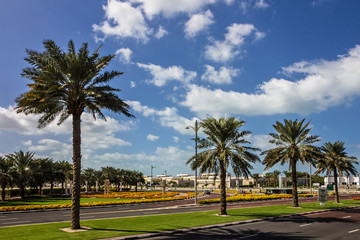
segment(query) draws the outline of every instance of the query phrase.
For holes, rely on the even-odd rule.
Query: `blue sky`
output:
[[[264,150],[269,148],[269,133],[274,132],[272,124],[285,118],[311,120],[312,134],[321,136],[322,143],[340,140],[345,142],[349,155],[360,157],[359,123],[360,101],[360,1],[323,0],[293,1],[259,0],[124,0],[93,1],[85,0],[71,1],[19,0],[2,2],[0,10],[0,26],[3,33],[0,39],[0,82],[0,154],[8,154],[19,150],[36,152],[36,156],[71,161],[71,125],[69,121],[60,126],[52,124],[43,129],[36,129],[38,116],[25,116],[14,112],[15,98],[27,90],[27,80],[20,76],[22,69],[28,65],[24,61],[25,49],[43,51],[42,40],[51,38],[64,49],[71,38],[79,48],[83,42],[88,42],[92,51],[102,44],[101,54],[117,54],[106,70],[117,70],[127,73],[111,81],[113,86],[121,89],[120,97],[128,102],[136,119],[130,119],[104,111],[109,121],[95,120],[83,114],[83,124],[82,167],[100,169],[103,165],[142,171],[145,175],[150,174],[150,166],[155,165],[154,174],[167,174],[192,173],[185,162],[194,153],[193,131],[184,128],[206,117],[234,116],[247,122],[242,130],[251,130],[253,134],[249,139],[253,145]],[[258,163],[252,171],[262,173],[265,167]],[[288,166],[277,166],[272,169],[287,170]],[[298,169],[304,171],[309,168],[298,164]]]

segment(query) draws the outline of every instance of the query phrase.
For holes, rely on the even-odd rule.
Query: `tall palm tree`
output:
[[[233,117],[228,118],[221,118],[217,120],[214,118],[208,118],[201,122],[200,125],[207,136],[206,139],[200,140],[199,149],[203,149],[203,151],[192,157],[187,161],[187,164],[191,163],[191,167],[193,170],[196,168],[200,169],[200,173],[209,172],[215,172],[216,177],[220,171],[220,186],[221,190],[220,211],[220,215],[227,215],[226,206],[226,172],[229,165],[231,165],[234,172],[237,177],[241,175],[246,177],[251,176],[249,169],[253,168],[251,164],[259,161],[259,157],[251,152],[259,150],[260,149],[244,146],[251,143],[243,138],[252,133],[248,131],[241,131],[238,129],[246,123],[241,120],[237,120]]]
[[[34,153],[30,152],[23,153],[25,152],[21,151],[18,151],[20,152],[14,152],[16,153],[6,155],[6,156],[9,160],[13,162],[13,168],[12,172],[14,181],[17,186],[18,186],[20,191],[20,195],[22,199],[25,197],[25,188],[29,181],[32,177],[31,172],[31,165],[34,160]]]
[[[129,112],[129,105],[127,104],[115,94],[119,89],[111,87],[108,83],[115,77],[123,74],[122,72],[114,71],[109,72],[103,70],[116,55],[110,55],[99,57],[100,46],[92,55],[89,52],[87,43],[83,43],[77,53],[73,41],[69,41],[67,52],[63,51],[51,40],[45,40],[43,44],[45,48],[45,52],[39,52],[30,50],[26,50],[27,56],[25,59],[31,66],[23,69],[22,76],[31,80],[33,82],[28,85],[30,90],[16,98],[17,106],[16,108],[18,113],[32,114],[43,114],[40,118],[38,127],[42,128],[57,119],[59,125],[71,116],[72,118],[73,162],[73,183],[74,183],[72,195],[72,218],[71,229],[80,229],[80,194],[81,148],[81,116],[84,112],[88,112],[92,114],[94,118],[99,117],[106,120],[106,119],[101,109],[108,109],[116,113],[123,114],[128,117],[134,117]]]
[[[319,148],[312,145],[321,139],[317,136],[308,135],[311,129],[307,127],[311,122],[304,123],[305,119],[298,121],[297,119],[294,121],[285,119],[284,124],[278,121],[273,126],[277,133],[270,133],[270,135],[273,139],[268,142],[276,145],[276,147],[262,152],[262,155],[265,155],[263,162],[265,169],[269,169],[279,162],[282,165],[289,162],[289,168],[291,168],[292,174],[292,183],[293,207],[298,207],[297,181],[296,174],[296,163],[300,160],[303,164],[306,162],[312,162],[322,156]]]
[[[92,183],[94,180],[94,175],[95,169],[89,168],[87,168],[82,171],[82,177],[84,182],[85,182],[86,188],[86,192],[87,194],[90,188],[91,190]]]
[[[40,159],[35,159],[30,165],[30,169],[32,176],[32,180],[37,189],[38,186],[39,188],[39,193],[41,196],[42,192],[42,189],[43,185],[47,182],[51,182],[52,178],[53,177],[50,177],[54,175],[53,160],[48,158],[38,158]]]
[[[100,191],[99,190],[99,184],[102,179],[103,179],[103,175],[102,171],[98,170],[95,170],[94,172],[94,176],[96,188],[96,192]]]
[[[281,173],[279,170],[274,170],[272,174],[272,176],[274,180],[275,187],[279,185],[279,177]]]
[[[348,156],[345,150],[344,142],[337,141],[333,143],[329,142],[324,144],[321,148],[324,154],[324,158],[319,160],[317,164],[318,169],[315,174],[326,172],[327,175],[333,174],[334,178],[335,191],[336,199],[336,203],[339,203],[338,183],[337,178],[340,174],[340,176],[344,174],[349,175],[351,174],[356,175],[357,173],[356,167],[353,165],[359,163],[355,160],[358,158],[352,156]]]
[[[11,170],[13,166],[13,162],[9,159],[5,157],[0,157],[0,183],[2,192],[1,193],[1,197],[2,201],[5,201],[6,191],[6,187],[11,183],[12,179]]]
[[[269,187],[270,187],[272,177],[272,173],[270,172],[265,173],[264,175],[266,182],[266,186]]]
[[[285,187],[288,187],[288,180],[291,176],[291,172],[289,171],[284,170],[283,172],[285,176]]]

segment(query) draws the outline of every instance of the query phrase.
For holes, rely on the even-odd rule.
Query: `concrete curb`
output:
[[[102,240],[113,240],[144,239],[154,237],[171,235],[172,234],[189,232],[192,231],[203,230],[220,227],[224,227],[251,223],[277,219],[281,218],[299,216],[325,212],[335,211],[339,210],[356,208],[360,207],[360,206],[352,206],[350,207],[343,207],[332,209],[327,209],[309,212],[300,213],[294,214],[284,215],[272,217],[268,217],[255,219],[246,220],[233,222],[217,224],[203,226],[188,228],[179,229],[167,231],[158,232],[141,234],[136,235],[132,235],[117,237],[101,239]]]

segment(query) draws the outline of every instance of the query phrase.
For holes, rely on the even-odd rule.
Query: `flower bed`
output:
[[[249,201],[255,201],[268,200],[275,199],[292,198],[292,195],[290,194],[274,194],[270,195],[254,194],[239,194],[235,196],[227,197],[226,200],[228,202]],[[220,198],[216,198],[218,199],[211,199],[201,200],[197,203],[201,204],[214,203],[218,203],[220,202]],[[311,197],[314,195],[308,194],[299,194],[298,197]]]
[[[160,202],[165,201],[182,200],[192,198],[196,195],[193,193],[186,193],[186,195],[181,195],[174,197],[170,197],[166,194],[159,194],[165,197],[161,197],[149,199],[138,199],[132,200],[114,201],[102,202],[82,203],[79,205],[82,207],[103,206],[110,205],[122,205],[126,204],[143,203]],[[40,205],[25,205],[21,206],[5,207],[0,207],[0,212],[13,211],[37,210],[42,209],[52,209],[67,208],[71,208],[71,203],[69,204],[62,204]]]
[[[162,198],[173,197],[180,194],[178,193],[180,192],[168,192],[164,194],[161,193],[163,192],[111,192],[110,194],[106,195],[103,194],[81,195],[82,198],[117,198],[136,199],[153,199]]]

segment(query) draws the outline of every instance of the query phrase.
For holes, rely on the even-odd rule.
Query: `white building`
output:
[[[341,186],[360,186],[360,177],[358,176],[353,176],[345,177],[347,176],[337,177],[338,185]],[[330,184],[334,184],[334,177],[327,177],[327,175],[324,179],[324,181],[325,185]]]

